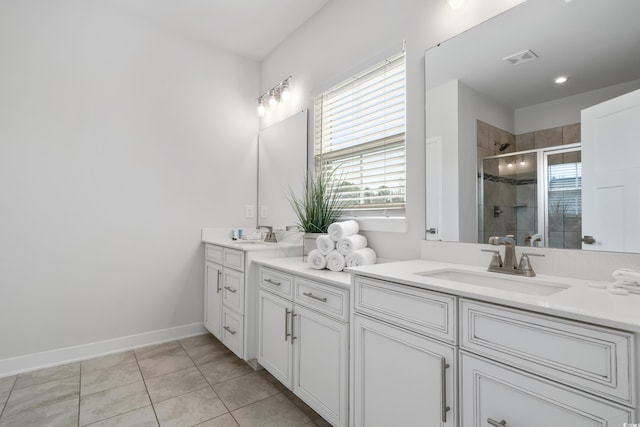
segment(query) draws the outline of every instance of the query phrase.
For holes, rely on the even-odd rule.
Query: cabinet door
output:
[[[292,360],[293,348],[291,339],[292,313],[293,303],[266,291],[260,290],[259,295],[258,349],[258,362],[290,390],[292,386]]]
[[[208,261],[205,264],[205,303],[204,312],[205,316],[204,323],[205,327],[215,336],[220,339],[221,335],[221,330],[222,284],[222,266]]]
[[[294,308],[295,315],[293,332],[294,352],[294,376],[293,391],[317,412],[334,425],[347,427],[348,420],[348,325],[300,306],[296,304]]]
[[[456,426],[456,362],[454,348],[412,332],[356,314],[354,318],[354,415],[355,427],[387,427],[392,426],[419,427]]]
[[[574,427],[603,427],[622,426],[631,421],[632,410],[591,396],[540,378],[461,351],[460,362],[461,388],[461,425],[468,427],[532,427],[551,426]]]

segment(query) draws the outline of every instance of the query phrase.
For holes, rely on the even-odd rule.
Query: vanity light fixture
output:
[[[464,6],[464,5],[466,2],[466,0],[445,0],[446,5],[450,7],[451,9],[455,10],[459,9]]]
[[[289,76],[269,90],[264,93],[257,99],[258,105],[258,116],[263,117],[266,111],[265,100],[266,99],[268,103],[270,108],[275,108],[279,102],[283,102],[287,100],[290,96],[290,81],[293,76]]]
[[[562,84],[568,81],[568,76],[559,76],[555,78],[554,81],[557,84]]]

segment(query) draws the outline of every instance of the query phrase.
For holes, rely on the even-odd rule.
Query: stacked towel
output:
[[[341,271],[345,268],[346,264],[345,257],[336,250],[332,250],[326,257],[326,265],[329,270],[334,271]]]
[[[354,251],[348,254],[345,258],[346,266],[350,267],[354,267],[375,264],[376,260],[376,254],[374,250],[370,248],[363,248]]]
[[[321,270],[327,268],[327,262],[326,257],[317,249],[313,249],[308,255],[307,262],[310,268]]]
[[[343,238],[359,233],[359,226],[357,222],[353,220],[338,222],[330,224],[327,230],[330,238],[336,242]]]
[[[340,239],[336,244],[336,248],[341,254],[346,256],[351,253],[357,250],[367,247],[368,242],[365,236],[357,234],[356,234]]]
[[[613,272],[612,275],[616,281],[613,285],[614,288],[624,289],[630,292],[635,293],[640,293],[640,272],[634,270],[628,269],[620,269]]]
[[[328,235],[321,235],[317,237],[316,242],[317,250],[319,250],[322,255],[327,255],[335,249],[336,243],[335,241],[331,239]]]

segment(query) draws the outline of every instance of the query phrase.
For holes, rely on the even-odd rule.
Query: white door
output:
[[[293,334],[294,340],[294,378],[293,391],[317,412],[334,425],[340,427],[347,427],[348,421],[348,325],[300,306],[296,304]]]
[[[205,313],[204,325],[211,333],[219,339],[221,338],[221,322],[222,316],[221,312],[222,304],[222,266],[211,262],[207,261],[205,265],[205,299],[204,315]]]
[[[640,89],[583,110],[581,119],[582,133],[583,189],[583,234],[594,238],[595,242],[591,244],[589,239],[583,239],[583,249],[623,252],[640,252],[640,173]]]
[[[293,348],[291,339],[292,315],[293,304],[289,301],[260,289],[259,294],[258,348],[258,362],[278,380],[290,389],[292,388],[292,360]]]
[[[456,426],[456,376],[455,353],[453,347],[438,342],[417,334],[371,319],[356,315],[354,321],[354,411],[355,427],[387,427],[391,426],[414,427],[431,427]]]
[[[622,426],[631,421],[632,410],[573,390],[539,378],[461,351],[460,361],[461,389],[461,425],[465,427],[541,427],[545,426],[570,427],[605,427]]]

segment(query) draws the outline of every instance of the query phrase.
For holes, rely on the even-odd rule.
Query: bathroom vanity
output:
[[[285,242],[274,243],[233,241],[229,238],[214,237],[208,236],[203,230],[203,242],[205,242],[204,327],[239,357],[245,360],[253,367],[257,368],[256,356],[257,290],[252,284],[257,282],[257,272],[253,261],[262,258],[290,257],[301,252],[301,246],[295,243]]]
[[[640,329],[639,296],[620,297],[592,287],[584,280],[545,276],[522,278],[486,272],[484,268],[420,260],[353,268],[353,314],[351,346],[351,425],[369,427],[394,425],[483,426],[619,426],[637,421],[638,395],[638,333]],[[502,288],[501,280],[513,284],[511,289]]]

